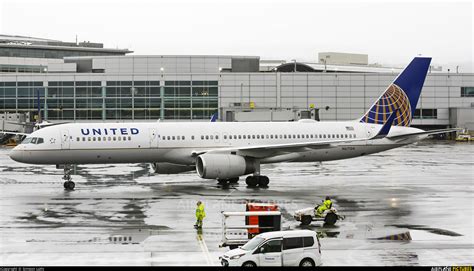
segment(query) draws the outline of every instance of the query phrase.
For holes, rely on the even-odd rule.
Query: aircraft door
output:
[[[68,130],[62,130],[61,133],[61,148],[64,149],[70,149],[70,138]]]
[[[149,137],[150,147],[153,148],[157,148],[158,146],[158,138],[156,130],[156,128],[149,128]]]

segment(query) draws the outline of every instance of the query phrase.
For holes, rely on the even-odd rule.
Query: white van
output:
[[[321,255],[319,239],[314,231],[306,230],[298,230],[294,231],[278,231],[263,233],[256,236],[241,247],[229,251],[219,258],[223,266],[313,266],[317,266],[321,265]]]

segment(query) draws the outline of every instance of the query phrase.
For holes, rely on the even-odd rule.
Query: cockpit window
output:
[[[22,144],[30,144],[28,143],[35,144],[40,144],[44,143],[44,139],[42,138],[32,137],[28,137],[24,139],[21,143]]]
[[[26,137],[28,138],[26,138],[20,143],[23,144],[27,144],[31,142],[32,138]]]

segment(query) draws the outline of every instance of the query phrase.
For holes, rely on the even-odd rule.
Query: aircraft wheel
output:
[[[227,185],[228,183],[228,179],[218,179],[217,181],[219,185]]]
[[[246,183],[248,187],[256,187],[258,184],[258,178],[257,180],[256,176],[248,176],[246,179]]]
[[[67,190],[74,190],[75,186],[75,183],[72,181],[68,181],[64,182],[64,188]]]
[[[229,183],[236,184],[234,183],[238,183],[239,179],[239,177],[237,177],[229,179]]]
[[[260,187],[268,187],[269,182],[269,178],[266,176],[259,176],[258,181]]]

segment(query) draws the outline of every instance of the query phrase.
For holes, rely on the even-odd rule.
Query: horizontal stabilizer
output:
[[[448,128],[446,129],[441,129],[435,130],[423,131],[415,133],[406,134],[398,135],[387,137],[388,139],[395,140],[407,138],[414,136],[425,135],[430,135],[437,134],[453,132],[458,131],[464,130],[460,128]]]

